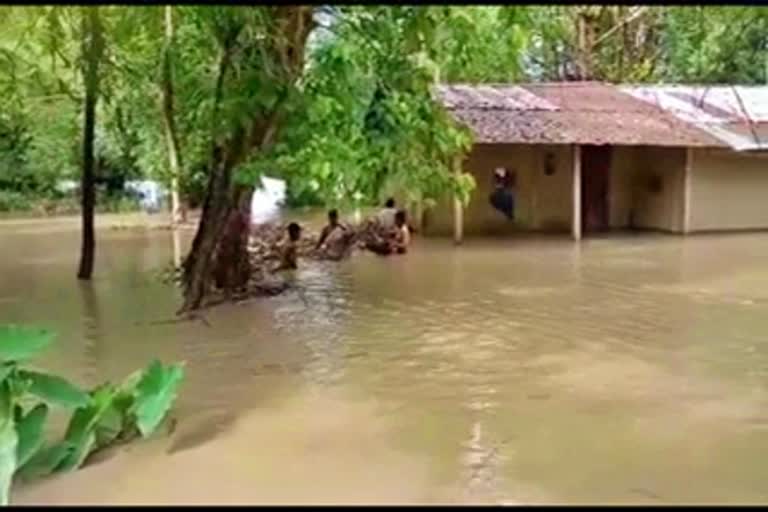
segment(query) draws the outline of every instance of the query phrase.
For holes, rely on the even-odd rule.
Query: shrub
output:
[[[150,436],[162,422],[175,400],[178,387],[184,375],[182,364],[165,365],[155,360],[144,370],[136,372],[118,385],[107,382],[89,391],[85,391],[61,377],[44,373],[21,366],[48,346],[54,337],[51,332],[35,328],[12,326],[0,326],[0,505],[8,505],[12,478],[31,478],[79,468],[89,455],[117,441]],[[47,444],[44,433],[50,407],[60,407],[73,412],[62,440]]]

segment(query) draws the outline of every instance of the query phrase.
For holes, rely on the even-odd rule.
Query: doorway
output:
[[[585,233],[605,231],[609,229],[609,184],[612,150],[611,146],[587,146],[582,146],[581,155],[581,203],[582,229]]]

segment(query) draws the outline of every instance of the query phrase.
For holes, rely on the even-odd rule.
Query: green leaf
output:
[[[13,419],[13,404],[9,382],[0,382],[0,506],[4,506],[8,505],[11,482],[16,466],[16,451],[18,440]]]
[[[96,443],[96,447],[103,447],[108,445],[118,438],[122,431],[123,425],[123,415],[115,405],[112,404],[104,411],[95,427]]]
[[[3,428],[7,424],[13,424],[13,419],[14,405],[12,397],[10,382],[2,381],[4,382],[0,382],[0,428]]]
[[[65,455],[59,464],[55,467],[54,471],[59,472],[71,471],[80,467],[90,453],[95,444],[96,436],[94,432],[90,431],[76,441],[76,444],[68,440],[67,443],[71,446],[71,450]]]
[[[17,435],[15,430],[11,421],[0,422],[0,506],[6,506],[9,504],[11,483],[16,466]]]
[[[38,328],[9,325],[7,326],[0,326],[0,361],[19,361],[28,359],[36,355],[47,347],[55,336],[52,332]]]
[[[143,370],[136,370],[123,380],[119,388],[122,391],[127,391],[133,393],[136,387],[141,380],[143,375]]]
[[[11,374],[14,369],[14,365],[11,363],[7,363],[3,364],[0,364],[0,382],[2,382]]]
[[[52,473],[59,464],[70,454],[73,449],[72,443],[65,441],[53,445],[45,447],[40,450],[24,465],[17,471],[16,475],[22,479],[29,479],[47,476]]]
[[[19,371],[21,378],[28,379],[31,383],[28,391],[48,402],[69,408],[73,408],[86,406],[89,401],[89,397],[85,392],[61,377],[30,371]]]
[[[143,437],[150,436],[162,421],[175,400],[177,389],[184,375],[183,366],[179,364],[171,365],[164,367],[159,361],[155,360],[147,368],[137,386],[133,410],[136,420],[136,424]]]
[[[43,432],[49,409],[46,404],[39,404],[30,411],[19,421],[15,425],[18,439],[17,452],[16,450],[17,466],[22,466],[28,462],[31,458],[42,446],[44,441]]]

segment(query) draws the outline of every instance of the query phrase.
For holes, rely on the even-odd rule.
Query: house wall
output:
[[[691,178],[691,200],[690,225],[691,231],[754,229],[768,229],[768,158],[764,155],[752,155],[720,150],[697,149],[692,151]]]
[[[627,215],[626,222],[622,227],[629,227],[677,232],[683,232],[683,222],[684,181],[686,160],[686,150],[682,148],[632,147],[631,182],[628,192],[630,205],[628,215],[625,210],[621,212]]]
[[[496,235],[531,230],[568,231],[570,227],[572,200],[572,149],[568,146],[524,145],[510,144],[476,144],[463,164],[464,172],[471,173],[477,184],[471,195],[469,204],[464,208],[464,234],[469,235]],[[516,178],[515,193],[515,220],[510,222],[490,205],[489,198],[493,185],[493,172],[499,166],[515,171]],[[425,212],[423,229],[427,235],[447,235],[453,232],[453,207],[450,198],[444,198],[434,207]],[[544,171],[547,152],[553,155],[554,174],[547,176]]]
[[[478,183],[464,212],[464,234],[469,235],[494,235],[531,230],[569,232],[571,227],[573,174],[573,148],[568,146],[493,144],[475,145],[463,165],[464,171],[472,174]],[[681,232],[683,228],[683,195],[686,152],[685,148],[669,148],[638,146],[617,146],[612,149],[611,165],[609,177],[609,225],[616,229],[634,228]],[[488,197],[492,190],[493,171],[497,166],[516,170],[517,180],[515,191],[515,221],[509,222],[490,205]],[[450,235],[453,230],[453,204],[447,197],[424,214],[424,232],[429,235]],[[555,173],[548,177],[544,172],[547,152],[554,155]]]

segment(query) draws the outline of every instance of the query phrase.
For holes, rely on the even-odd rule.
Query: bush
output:
[[[18,192],[7,190],[0,190],[0,212],[26,211],[31,210],[33,206],[33,202],[27,197],[25,195]]]
[[[38,477],[79,468],[90,455],[118,441],[150,436],[163,421],[176,398],[177,389],[184,375],[183,368],[180,364],[165,366],[156,360],[142,371],[135,372],[119,385],[105,383],[87,392],[63,378],[22,367],[20,363],[28,361],[48,346],[53,338],[53,333],[40,329],[12,326],[0,326],[0,506],[8,504],[11,484],[14,477],[25,478]],[[53,405],[73,412],[62,440],[46,444],[44,433],[49,411]]]

